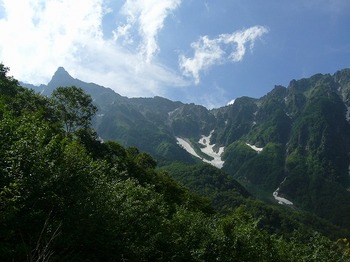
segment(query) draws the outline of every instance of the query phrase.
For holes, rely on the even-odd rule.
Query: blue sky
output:
[[[11,69],[10,73],[19,80],[34,84],[46,84],[59,66],[63,66],[73,77],[89,82],[94,82],[111,88],[122,95],[130,97],[151,97],[157,95],[180,101],[201,104],[210,108],[224,105],[233,99],[243,96],[261,97],[277,85],[287,86],[290,80],[308,77],[316,73],[332,73],[350,66],[350,1],[346,0],[206,0],[128,0],[124,1],[102,0],[17,0],[0,0],[0,61]]]

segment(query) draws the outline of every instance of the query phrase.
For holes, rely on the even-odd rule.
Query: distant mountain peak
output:
[[[64,67],[58,67],[58,68],[54,74],[52,78],[52,79],[57,78],[57,77],[62,78],[62,77],[67,78],[67,77],[72,78],[68,72],[66,71]]]
[[[58,67],[57,71],[61,71],[68,72],[63,68],[65,67],[59,66],[61,67]]]
[[[71,86],[75,79],[62,67],[58,67],[51,80],[48,84],[48,88],[49,86],[52,90],[53,89],[59,86]]]

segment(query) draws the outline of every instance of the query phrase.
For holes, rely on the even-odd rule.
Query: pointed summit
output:
[[[68,76],[70,77],[69,73],[63,68],[65,67],[58,67],[58,68],[55,73],[53,77],[58,76],[56,77],[64,76]]]
[[[75,80],[69,74],[63,67],[58,67],[58,68],[54,74],[51,80],[48,85],[50,86],[52,84],[60,82],[59,83],[61,84],[67,82],[72,82],[72,80]]]
[[[47,87],[48,87],[46,92],[44,92],[48,95],[56,88],[60,86],[70,86],[75,85],[75,79],[62,67],[58,67],[51,80],[48,84]]]
[[[105,105],[109,105],[113,103],[117,99],[122,100],[124,99],[119,94],[115,93],[112,89],[97,85],[93,83],[87,83],[80,80],[71,76],[63,67],[58,67],[51,80],[47,85],[42,92],[42,94],[47,96],[51,96],[52,92],[58,87],[66,87],[75,86],[83,89],[86,93],[91,95],[94,99],[97,104],[99,103],[101,110],[105,108]]]

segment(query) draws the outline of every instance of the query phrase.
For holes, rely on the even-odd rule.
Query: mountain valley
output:
[[[314,221],[317,229],[324,228],[327,235],[339,235],[342,230],[350,230],[350,181],[349,171],[350,133],[349,115],[350,109],[350,69],[340,70],[333,75],[327,74],[318,74],[308,78],[291,81],[288,87],[276,86],[267,94],[260,98],[243,97],[235,99],[234,103],[220,108],[208,109],[201,105],[187,104],[160,97],[148,98],[129,98],[120,96],[112,90],[92,83],[86,83],[70,76],[63,68],[59,68],[48,85],[34,86],[22,83],[21,85],[48,96],[59,86],[78,86],[91,96],[98,109],[93,125],[101,141],[116,141],[125,147],[134,148],[147,153],[156,159],[159,170],[163,170],[194,192],[211,200],[215,208],[225,213],[240,206],[250,206],[248,199],[251,195],[268,203],[280,205],[290,210],[283,217],[291,216],[302,224],[308,224],[307,219]],[[258,218],[270,208],[261,206],[255,214]],[[289,212],[305,212],[299,219]],[[249,207],[250,212],[256,207]]]
[[[294,81],[287,87],[276,86],[270,93],[259,99],[244,97],[236,99],[232,105],[210,110],[199,105],[176,102],[161,97],[147,98],[129,98],[120,96],[110,89],[73,78],[60,67],[49,84],[37,87],[20,83],[12,77],[7,76],[8,68],[0,64],[0,211],[0,257],[2,261],[44,260],[75,261],[155,261],[306,261],[349,261],[349,179],[347,101],[349,85],[348,68],[333,75],[316,75],[310,78]]]
[[[350,208],[346,203],[350,203],[349,178],[350,127],[349,123],[350,101],[350,69],[341,70],[332,75],[317,74],[309,78],[291,81],[288,87],[276,86],[266,95],[258,99],[246,97],[237,98],[233,104],[211,110],[199,105],[176,102],[161,97],[147,98],[129,98],[120,96],[111,90],[91,83],[89,84],[73,78],[63,68],[59,68],[47,86],[34,87],[36,91],[49,96],[57,86],[79,86],[91,95],[99,110],[94,122],[98,135],[104,140],[114,140],[125,146],[134,146],[156,158],[160,167],[166,166],[175,161],[190,165],[206,162],[220,168],[240,182],[254,195],[265,200],[293,206],[313,212],[341,226],[350,227]]]

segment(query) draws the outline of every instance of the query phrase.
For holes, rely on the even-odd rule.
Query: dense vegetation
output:
[[[166,172],[156,169],[156,162],[151,156],[133,147],[125,148],[115,142],[102,142],[88,124],[95,109],[91,104],[72,103],[80,100],[89,102],[89,97],[76,87],[59,88],[49,99],[19,86],[16,80],[7,75],[8,69],[0,64],[0,254],[1,261],[215,261],[348,261],[349,243],[345,238],[336,243],[318,233],[296,230],[287,236],[283,233],[272,233],[260,225],[261,221],[249,215],[248,207],[233,208],[224,215],[216,212],[208,200],[193,193],[173,180]],[[241,195],[241,199],[247,197],[245,190],[241,189],[229,196]],[[232,180],[228,179],[224,188],[238,187]],[[226,177],[213,171],[213,182]],[[79,94],[77,98],[63,95],[71,93]],[[70,115],[68,111],[77,113]]]

